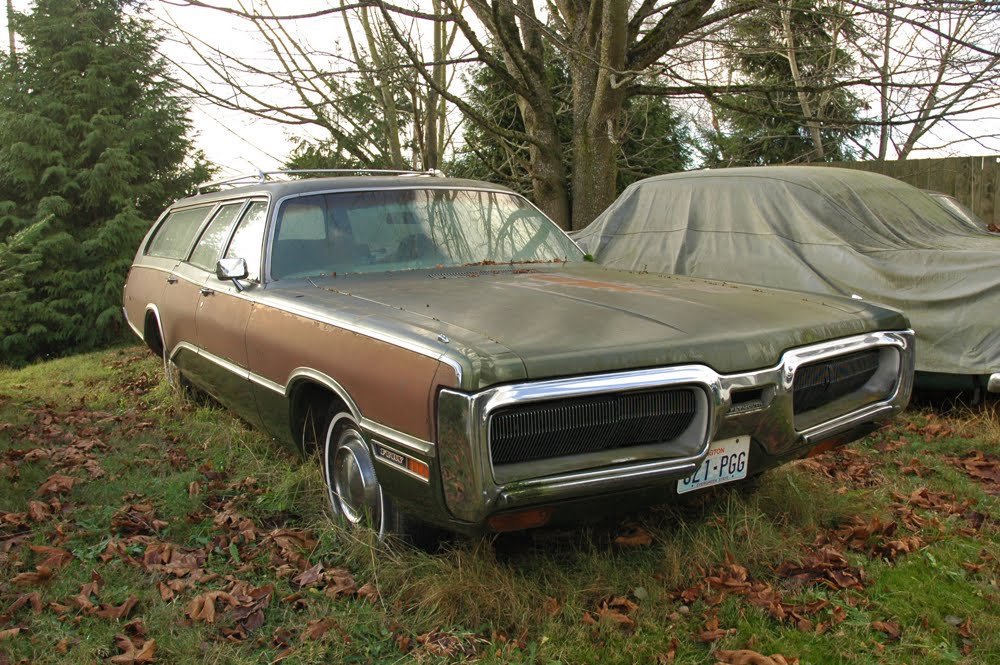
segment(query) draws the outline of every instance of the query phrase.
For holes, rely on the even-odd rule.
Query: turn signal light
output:
[[[423,462],[407,457],[407,469],[411,472],[429,481],[429,466]]]
[[[552,515],[552,508],[540,508],[512,513],[507,513],[491,516],[487,521],[490,528],[498,532],[514,531],[541,527],[548,523]]]

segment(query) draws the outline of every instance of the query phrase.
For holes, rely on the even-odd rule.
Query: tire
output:
[[[429,533],[420,523],[398,510],[390,496],[382,490],[377,478],[374,463],[368,446],[357,424],[349,413],[331,411],[327,415],[318,448],[327,494],[329,509],[335,520],[349,528],[369,528],[377,533],[380,540],[392,535],[414,544],[420,543]],[[302,442],[305,447],[309,445],[308,421],[313,420],[306,416]]]

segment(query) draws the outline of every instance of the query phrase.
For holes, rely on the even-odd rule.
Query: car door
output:
[[[231,216],[238,221],[224,254],[220,250],[224,243],[219,243],[216,251],[210,254],[207,250],[200,255],[192,254],[192,261],[207,266],[210,260],[212,271],[201,285],[196,317],[198,346],[203,357],[199,377],[207,390],[221,402],[252,422],[258,422],[257,410],[250,388],[245,332],[254,304],[253,297],[260,284],[261,252],[267,209],[267,200],[253,200],[235,210],[235,203],[220,208],[219,215]],[[222,255],[226,258],[243,258],[248,266],[247,279],[236,282],[219,280],[214,271],[215,264]]]
[[[183,262],[191,247],[198,230],[215,206],[210,204],[171,211],[159,225],[144,249],[146,256],[163,267],[155,276],[151,276],[144,295],[152,299],[142,307],[155,306],[159,319],[165,354],[183,366],[193,353],[196,340],[195,316],[199,295],[199,288],[204,276]]]

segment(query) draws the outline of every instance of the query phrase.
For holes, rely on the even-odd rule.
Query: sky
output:
[[[195,98],[190,100],[192,125],[197,146],[203,151],[209,160],[219,165],[221,177],[264,170],[277,170],[299,138],[311,136],[308,128],[286,126],[235,111],[229,111]],[[150,5],[154,15],[164,27],[173,22],[194,36],[214,43],[239,56],[263,64],[273,62],[267,47],[245,22],[213,10],[194,7],[181,7],[153,0]],[[304,32],[298,34],[307,42],[325,51],[334,51],[336,42],[344,38],[344,27],[341,18],[334,16],[301,22]],[[913,154],[914,158],[943,156],[1000,154],[1000,138],[982,143],[969,141],[936,151],[923,151]],[[189,47],[169,38],[162,49],[168,59],[197,71],[199,66]],[[298,0],[293,4],[279,1],[273,6],[285,8],[293,5],[297,13],[331,5],[330,0]],[[927,140],[945,144],[961,137],[959,133],[949,130]],[[997,126],[1000,135],[1000,120],[993,117],[995,109],[973,122],[980,128],[987,122]],[[14,7],[22,12],[30,9],[31,0],[15,0]],[[6,26],[6,3],[0,3],[0,23]]]

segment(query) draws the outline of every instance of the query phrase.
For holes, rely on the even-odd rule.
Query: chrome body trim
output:
[[[185,342],[179,342],[171,351],[169,355],[170,360],[174,360],[181,351],[188,351],[211,362],[216,365],[246,380],[250,380],[250,372],[244,368],[220,357],[192,344]]]
[[[326,375],[313,369],[301,367],[294,370],[290,375],[287,384],[283,386],[187,342],[180,342],[172,349],[169,356],[172,361],[182,350],[193,353],[242,378],[268,389],[289,399],[296,383],[305,380],[319,384],[334,392],[347,406],[351,413],[352,418],[369,437],[374,437],[383,443],[387,442],[409,452],[401,453],[410,456],[415,454],[427,459],[434,456],[435,444],[399,431],[362,416],[359,408],[346,390],[337,381]]]
[[[267,389],[282,395],[285,395],[285,387],[262,376],[248,371],[248,379],[252,382]]]
[[[314,321],[330,325],[429,357],[447,365],[455,371],[458,384],[462,382],[463,370],[458,361],[447,355],[445,351],[430,344],[425,344],[413,339],[408,339],[379,330],[374,330],[361,324],[332,316],[328,311],[312,308],[288,305],[283,303],[279,305],[266,298],[258,298],[253,301],[261,305],[292,314]]]
[[[442,389],[438,401],[438,460],[446,505],[453,518],[470,523],[482,523],[491,513],[568,499],[657,486],[691,475],[701,464],[713,440],[748,433],[770,455],[777,457],[796,455],[832,436],[853,430],[903,410],[910,399],[915,356],[912,330],[864,334],[810,345],[786,351],[776,366],[748,373],[721,375],[702,365],[634,371],[500,386],[472,394]],[[647,447],[606,451],[602,465],[591,455],[539,461],[521,465],[517,477],[508,477],[494,469],[489,452],[489,416],[492,411],[506,405],[584,395],[685,386],[700,388],[704,396],[703,439],[696,455],[671,455],[661,448],[659,458],[649,458]],[[891,384],[877,373],[861,391],[830,403],[838,411],[827,417],[827,409],[816,409],[824,419],[797,429],[792,404],[792,388],[796,369],[803,365],[873,347],[888,355],[879,359],[892,371]],[[733,391],[760,388],[765,408],[726,417],[732,405]],[[872,391],[879,391],[879,399],[870,402]],[[580,468],[567,469],[575,461]]]
[[[485,443],[484,456],[491,479],[500,485],[535,478],[563,473],[573,473],[583,467],[600,468],[626,461],[633,462],[670,457],[669,465],[683,467],[699,463],[707,452],[720,414],[721,386],[718,376],[705,366],[686,366],[544,381],[504,386],[485,391],[473,399],[473,411],[479,426],[478,438]],[[492,465],[490,419],[491,413],[505,406],[557,399],[652,389],[664,387],[693,389],[696,396],[696,415],[685,432],[670,443],[673,453],[662,444],[633,447],[626,450],[613,450],[499,466]]]
[[[455,372],[457,382],[461,384],[464,373],[463,368],[459,361],[447,354],[444,344],[439,348],[430,343],[425,344],[413,339],[405,338],[368,327],[356,322],[334,316],[325,310],[291,305],[284,303],[277,303],[274,298],[269,298],[266,290],[256,288],[251,291],[235,292],[226,293],[230,297],[242,299],[253,304],[296,315],[312,321],[329,325],[396,346],[433,359],[447,365]],[[202,282],[194,281],[165,268],[143,264],[143,268],[176,275],[180,279],[200,287]]]
[[[320,384],[332,391],[343,401],[350,411],[354,420],[359,423],[362,419],[361,412],[354,400],[343,386],[331,377],[319,371],[305,367],[300,367],[293,370],[286,381],[285,386],[280,388],[286,398],[290,399],[292,391],[296,383],[306,380]]]
[[[368,437],[368,444],[373,450],[373,459],[391,469],[405,474],[420,481],[425,484],[429,484],[429,479],[419,475],[405,466],[402,466],[384,458],[375,451],[373,447],[377,446],[386,450],[405,459],[415,459],[412,454],[398,450],[384,443],[383,439]]]
[[[987,388],[988,392],[996,393],[1000,393],[1000,372],[991,374],[988,379]]]
[[[372,437],[376,438],[380,441],[389,441],[409,452],[403,454],[411,455],[415,453],[427,458],[434,456],[435,444],[412,436],[366,418],[361,418],[360,423],[362,429]]]

